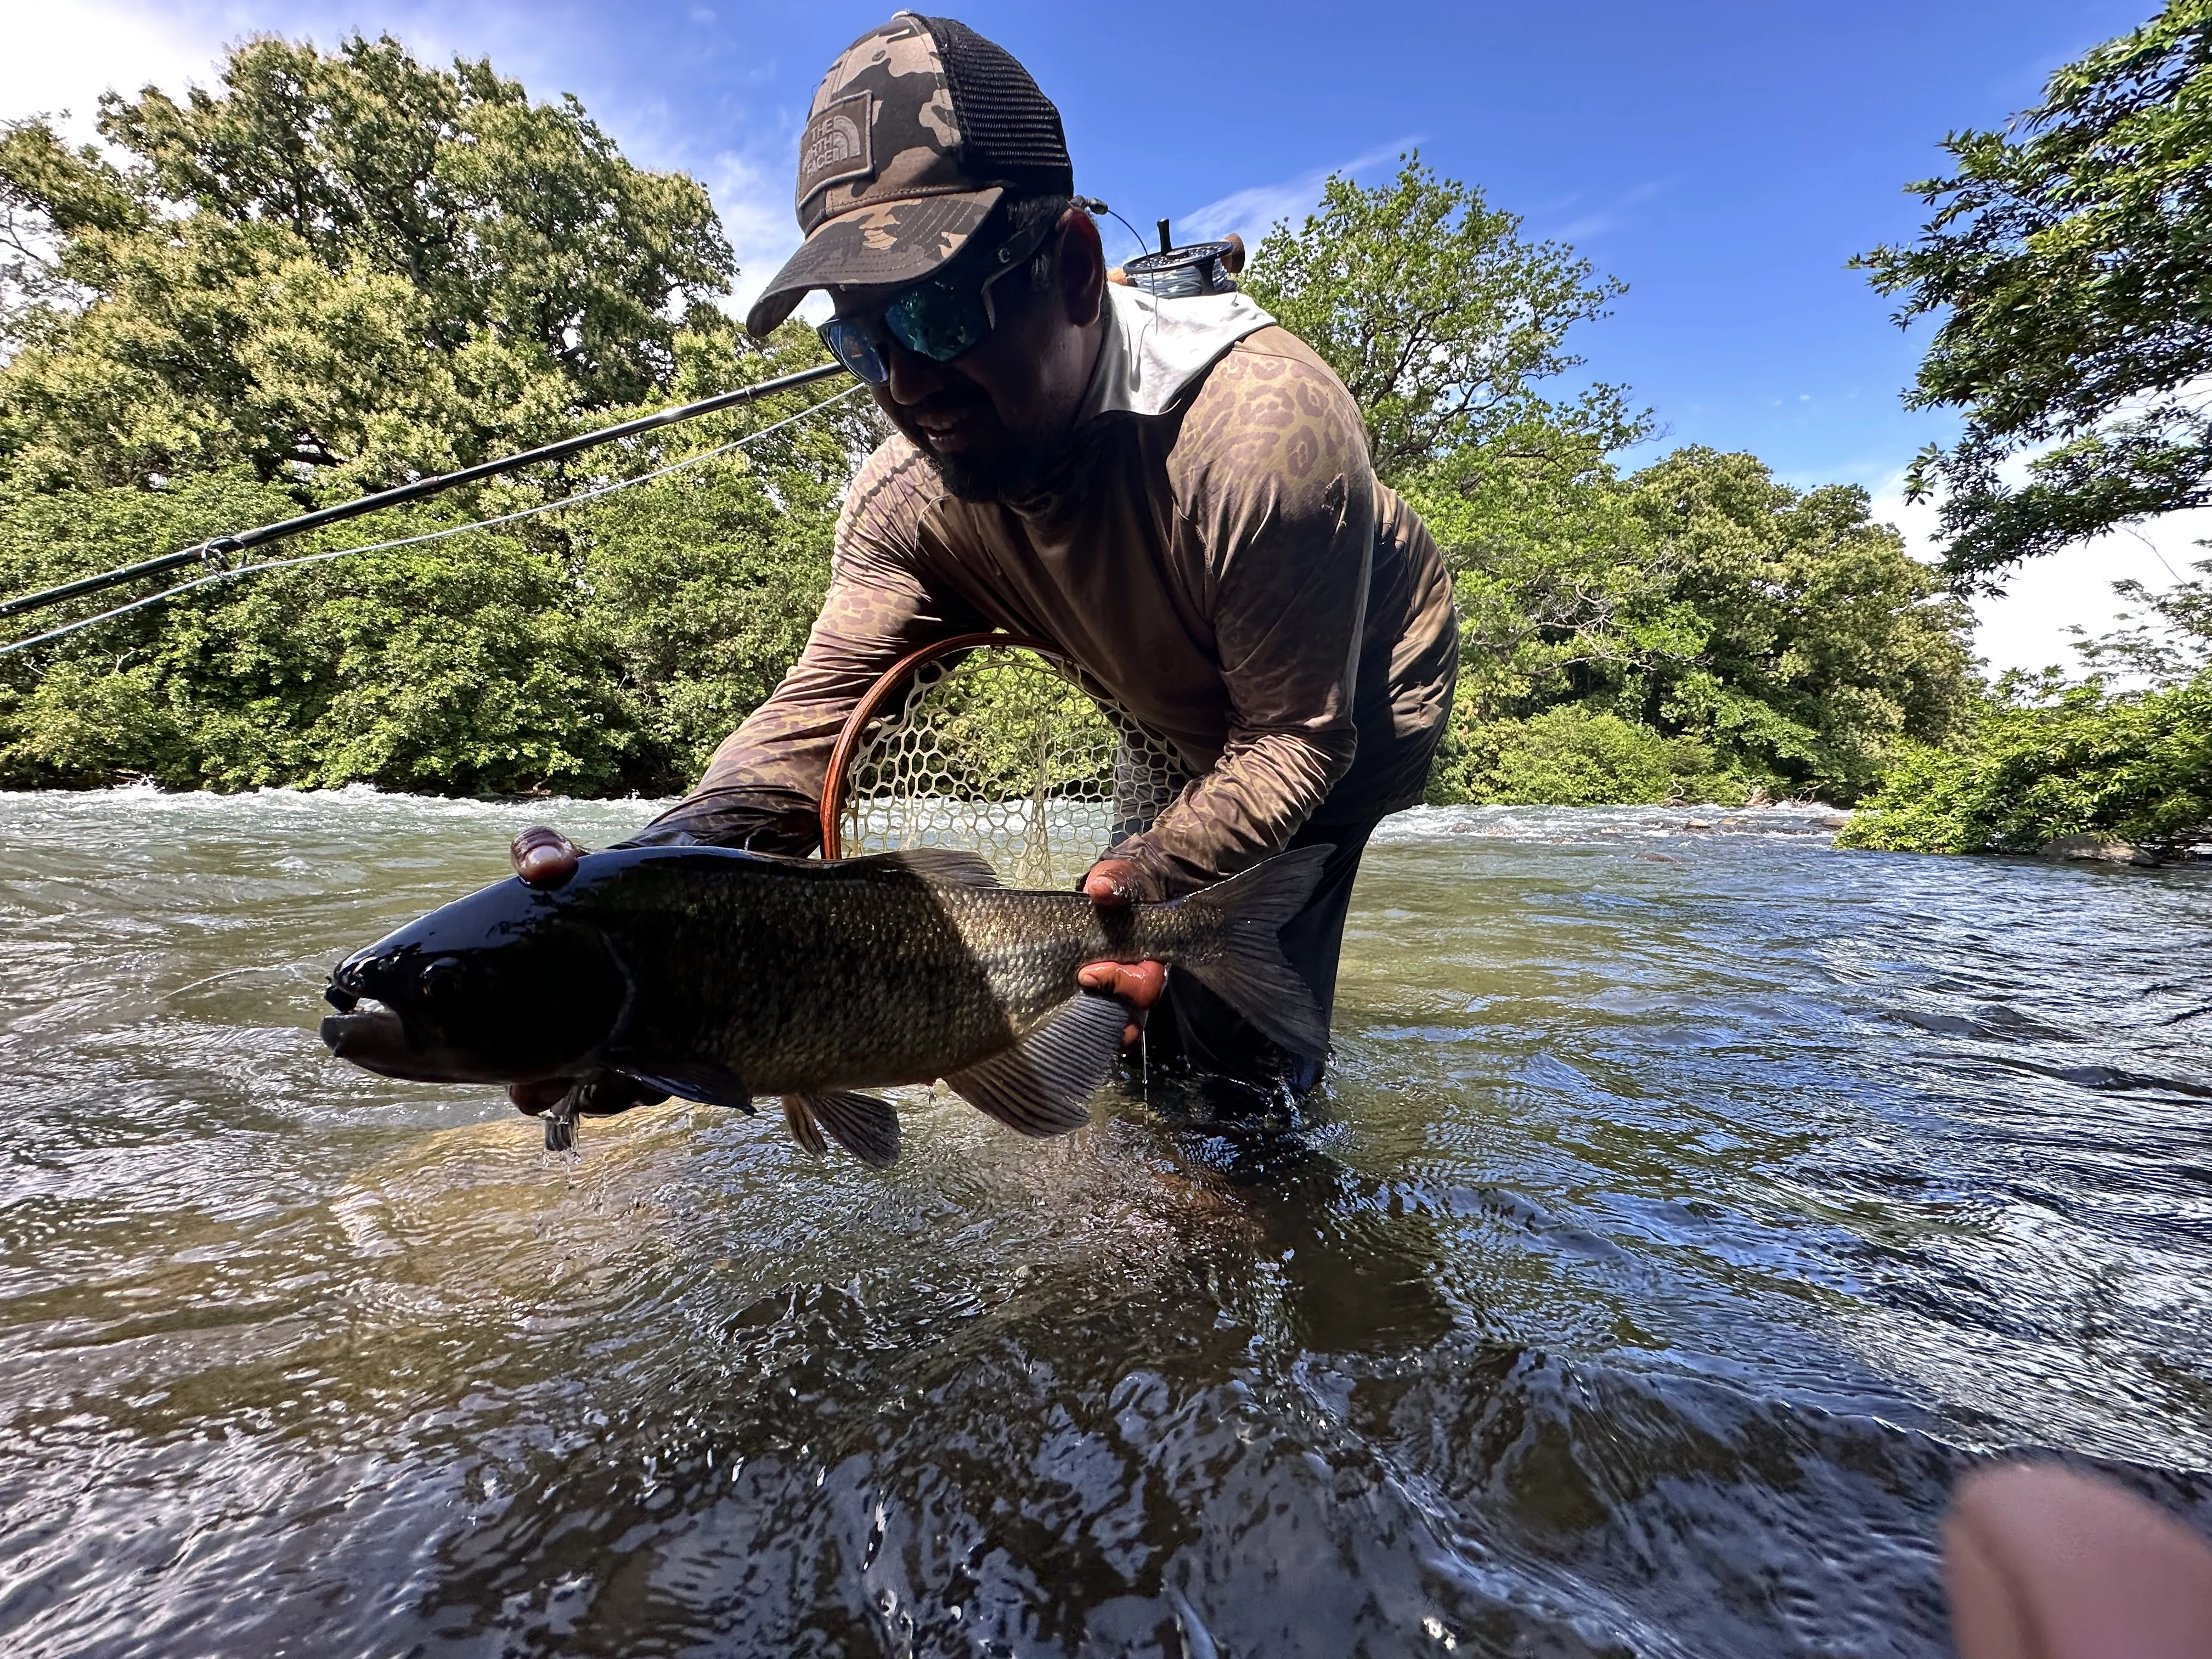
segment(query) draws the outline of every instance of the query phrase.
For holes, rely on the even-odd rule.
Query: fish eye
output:
[[[424,998],[435,999],[449,994],[459,988],[465,975],[464,965],[456,958],[447,957],[434,959],[424,966],[420,975],[420,990]]]

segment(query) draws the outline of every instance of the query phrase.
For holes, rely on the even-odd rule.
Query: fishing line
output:
[[[1146,239],[1126,217],[1097,198],[1080,197],[1073,198],[1075,204],[1091,213],[1094,216],[1109,216],[1120,222],[1137,243],[1139,256],[1150,250],[1150,245]]]
[[[68,624],[0,647],[0,657],[67,635],[87,627],[167,601],[195,589],[248,575],[330,561],[357,554],[395,550],[499,526],[617,493],[726,455],[848,398],[864,388],[858,380],[841,392],[733,441],[630,477],[499,515],[401,538],[216,571]]]
[[[590,448],[688,421],[846,372],[833,361],[554,441],[523,452],[413,481],[242,532],[216,536],[198,545],[78,579],[49,589],[0,600],[0,616],[12,616],[196,562],[216,563],[226,557],[348,520],[371,514],[523,467],[561,460]]]

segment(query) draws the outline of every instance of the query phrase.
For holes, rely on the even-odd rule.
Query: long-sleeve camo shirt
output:
[[[1458,642],[1449,580],[1424,525],[1371,471],[1358,407],[1323,361],[1243,296],[1163,301],[1115,286],[1100,358],[1067,454],[1034,495],[984,504],[954,498],[910,441],[896,435],[873,453],[854,480],[838,523],[830,592],[801,658],[773,695],[720,747],[697,790],[641,839],[699,839],[802,853],[817,845],[814,818],[833,745],[844,720],[878,676],[908,651],[956,633],[994,627],[1053,641],[1178,754],[1194,780],[1146,831],[1118,848],[1156,894],[1176,894],[1236,872],[1279,849],[1308,820],[1366,819],[1417,800],[1451,698]]]

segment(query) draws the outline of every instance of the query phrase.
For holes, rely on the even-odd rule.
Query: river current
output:
[[[388,927],[502,872],[507,836],[548,817],[588,843],[616,839],[647,816],[641,803],[505,805],[277,791],[230,799],[125,792],[0,797],[0,1054],[9,1082],[0,1207],[0,1651],[32,1656],[495,1655],[1936,1655],[1948,1651],[1936,1540],[1950,1483],[1977,1458],[2033,1447],[2087,1461],[2212,1529],[2212,874],[1837,853],[1814,812],[1654,810],[1420,809],[1387,823],[1362,871],[1346,952],[1332,1082],[1296,1125],[1222,1123],[1109,1092],[1086,1133],[1027,1143],[949,1096],[908,1092],[904,1155],[887,1173],[799,1152],[779,1121],[677,1103],[583,1124],[580,1157],[556,1157],[494,1091],[387,1082],[332,1063],[313,1035],[329,965]]]

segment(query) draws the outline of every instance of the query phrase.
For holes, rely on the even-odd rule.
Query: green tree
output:
[[[1936,210],[1916,244],[1877,248],[1858,260],[1882,291],[1904,297],[1899,320],[1943,314],[1906,403],[1963,410],[1966,428],[1954,447],[1923,452],[1909,475],[1914,495],[1940,495],[1950,572],[1975,579],[2124,523],[2212,500],[2212,423],[2199,388],[2212,368],[2212,290],[2206,283],[2206,248],[2212,244],[2212,0],[2173,0],[2154,20],[2057,71],[2039,102],[2003,132],[1962,131],[1944,140],[1955,170],[1910,186]],[[2026,481],[2010,483],[2003,464],[2026,456]]]
[[[134,484],[240,464],[307,497],[341,495],[467,462],[567,429],[577,416],[640,402],[670,381],[679,331],[727,329],[710,304],[735,270],[704,189],[687,178],[634,168],[572,99],[540,105],[483,62],[425,69],[391,40],[348,39],[335,53],[264,36],[232,51],[217,90],[103,97],[99,129],[124,159],[66,147],[43,120],[16,121],[0,134],[0,199],[13,235],[13,301],[4,316],[11,358],[0,371],[0,459],[26,488]]]
[[[390,42],[348,41],[336,54],[263,39],[233,52],[218,93],[107,100],[101,120],[126,164],[64,149],[40,123],[16,123],[0,141],[0,228],[15,236],[9,360],[0,369],[0,592],[18,592],[282,517],[318,501],[824,360],[818,341],[794,325],[762,350],[709,303],[732,268],[710,206],[692,180],[632,169],[571,100],[540,106],[481,64],[426,70]],[[672,790],[689,781],[715,741],[771,688],[795,654],[825,582],[836,497],[873,428],[852,404],[703,466],[508,526],[216,586],[0,662],[0,783],[96,783],[140,773],[179,787],[347,783],[454,792]],[[721,446],[820,398],[807,389],[287,544],[286,553],[354,547],[541,504]],[[42,612],[41,620],[86,615],[128,592]]]
[[[1852,801],[1912,742],[1938,742],[1971,714],[1968,611],[1888,527],[1872,521],[1864,490],[1841,485],[1801,492],[1778,483],[1755,458],[1687,447],[1625,479],[1602,462],[1579,471],[1492,469],[1480,488],[1418,501],[1448,550],[1462,620],[1463,668],[1453,726],[1432,781],[1432,799],[1528,799],[1534,777],[1565,775],[1507,763],[1506,750],[1524,750],[1520,723],[1565,705],[1614,715],[1648,735],[1635,768],[1607,762],[1585,775],[1622,779],[1622,801],[1692,792],[1692,798],[1740,800],[1755,789]],[[1618,732],[1546,728],[1586,744]],[[1705,758],[1659,747],[1674,739],[1696,744]]]
[[[1329,362],[1363,410],[1376,474],[1395,486],[1440,465],[1467,471],[1498,455],[1548,453],[1563,431],[1609,451],[1641,436],[1642,419],[1628,413],[1621,389],[1599,384],[1565,406],[1546,400],[1538,385],[1582,365],[1563,343],[1571,326],[1599,316],[1624,288],[1558,243],[1522,241],[1517,216],[1489,206],[1479,190],[1437,175],[1409,154],[1393,183],[1370,190],[1339,173],[1327,179],[1320,208],[1297,231],[1279,222],[1257,248],[1244,281],[1258,301]]]
[[[2069,686],[2057,676],[2008,677],[1980,707],[1959,743],[1913,748],[1838,838],[1838,845],[1874,850],[1949,853],[2033,853],[2059,838],[2084,835],[2128,843],[2157,857],[2212,839],[2212,674],[2203,674],[2179,686],[2115,695],[2100,676]]]
[[[2212,560],[2200,560],[2192,567],[2202,574],[2156,594],[2132,579],[2112,584],[2114,594],[2130,604],[2132,615],[2123,615],[2123,626],[2103,636],[2091,637],[2079,626],[2070,629],[2075,649],[2094,669],[2111,669],[2141,676],[2161,688],[2180,685],[2212,668]]]
[[[1774,788],[1850,802],[1872,786],[1908,740],[1939,741],[1966,715],[1972,685],[1967,611],[1927,567],[1908,556],[1895,530],[1872,520],[1865,490],[1839,484],[1800,492],[1778,483],[1756,458],[1686,447],[1637,474],[1627,483],[1632,504],[1650,538],[1650,563],[1666,575],[1662,596],[1626,619],[1622,629],[1634,651],[1609,700],[1663,731],[1701,738],[1729,766]]]
[[[2058,838],[2084,835],[2128,843],[2156,858],[2212,839],[2212,582],[2199,579],[2154,596],[2134,581],[2113,584],[2136,610],[2115,631],[2094,639],[2075,628],[2075,650],[2095,672],[2070,684],[2060,671],[2008,675],[1975,706],[1950,743],[1914,745],[1838,843],[1869,849],[1950,853],[2032,852]],[[2116,690],[2105,671],[2116,668],[2148,682],[2138,690]],[[2212,578],[2212,560],[2195,567]]]
[[[1741,781],[1721,771],[1711,746],[1690,737],[1667,737],[1648,726],[1580,703],[1564,703],[1524,720],[1501,720],[1486,731],[1492,746],[1486,767],[1474,775],[1474,792],[1483,800],[1511,805],[1649,805],[1743,798]]]

